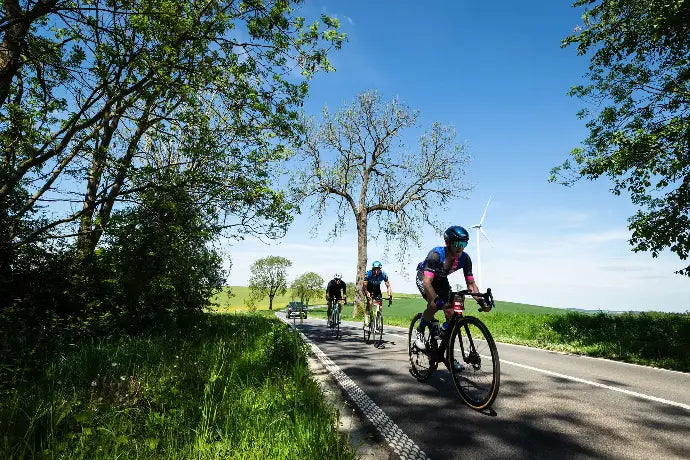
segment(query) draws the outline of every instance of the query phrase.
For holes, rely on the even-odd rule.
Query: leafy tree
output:
[[[355,293],[356,287],[355,283],[353,282],[347,282],[346,285],[346,292],[350,297],[350,299],[354,299],[356,295]]]
[[[309,272],[301,275],[293,281],[290,287],[294,296],[307,305],[309,305],[310,300],[318,297],[323,294],[325,282],[321,276],[314,272]]]
[[[210,305],[211,296],[222,289],[225,277],[221,265],[221,257],[210,244],[220,230],[207,215],[213,211],[208,207],[199,207],[184,188],[174,186],[179,179],[171,170],[166,180],[172,187],[165,189],[149,189],[137,195],[137,204],[115,214],[111,231],[107,237],[107,245],[97,253],[99,262],[110,272],[106,282],[114,284],[116,288],[105,294],[114,300],[109,308],[117,309],[116,313],[125,318],[135,318],[139,321],[161,317],[180,318],[186,314],[198,312]]]
[[[592,103],[596,113],[584,108],[578,115],[587,121],[589,135],[584,141],[584,146],[571,150],[571,160],[553,169],[550,180],[570,185],[582,178],[593,180],[605,175],[613,181],[612,193],[618,195],[626,191],[639,209],[629,220],[629,229],[633,232],[630,241],[634,251],[649,251],[654,258],[667,247],[685,261],[690,251],[690,4],[687,0],[674,1],[624,0],[615,1],[577,0],[573,6],[586,8],[583,18],[585,24],[563,41],[562,46],[577,45],[578,55],[590,55],[589,84],[574,86],[570,94]],[[690,276],[690,264],[677,272]]]
[[[200,202],[214,201],[217,209],[215,219],[236,230],[247,229],[273,237],[283,232],[290,219],[283,194],[266,187],[275,164],[287,157],[301,130],[296,111],[308,93],[308,79],[319,69],[332,70],[326,52],[339,47],[344,37],[337,33],[338,20],[322,16],[323,31],[317,22],[309,25],[292,10],[301,1],[263,0],[248,2],[204,2],[161,0],[93,0],[86,4],[63,1],[19,2],[11,0],[0,3],[0,102],[0,207],[7,215],[9,244],[14,247],[56,237],[77,236],[80,253],[94,251],[116,205],[144,188],[157,186],[150,171],[172,167],[195,171],[182,186],[191,187]],[[43,201],[73,203],[78,181],[83,181],[83,202],[81,208],[58,207],[71,212],[46,213],[50,218],[27,235],[19,231],[24,221]],[[11,195],[20,185],[29,191],[22,205],[10,207]],[[294,68],[302,69],[302,78],[296,78]]]
[[[255,299],[259,299],[268,296],[269,298],[269,310],[272,310],[272,306],[273,300],[276,295],[284,295],[287,289],[286,269],[292,265],[291,261],[285,258],[277,256],[270,256],[260,259],[253,263],[250,268],[251,274],[249,284],[250,296]]]
[[[347,222],[353,222],[357,231],[358,246],[356,286],[361,286],[367,263],[370,217],[377,217],[373,227],[388,238],[398,242],[401,256],[406,254],[410,242],[417,243],[421,226],[432,218],[432,210],[470,188],[463,181],[463,169],[458,167],[468,162],[463,147],[454,144],[455,130],[435,122],[427,133],[420,137],[418,150],[409,151],[403,146],[400,137],[406,128],[417,126],[417,114],[397,99],[384,103],[376,91],[367,91],[360,94],[352,104],[332,116],[324,109],[322,123],[309,122],[301,150],[302,158],[308,165],[296,180],[294,191],[299,200],[314,198],[313,209],[318,226],[330,203],[336,206],[337,221],[330,235],[338,236]],[[363,301],[362,289],[355,289],[356,314]]]

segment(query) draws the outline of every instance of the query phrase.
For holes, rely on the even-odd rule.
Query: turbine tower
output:
[[[481,290],[480,282],[483,281],[482,277],[481,266],[480,243],[480,232],[493,248],[493,245],[486,234],[483,228],[483,223],[491,198],[491,196],[488,201],[483,214],[479,223],[472,226],[469,228],[476,228],[476,234],[477,266],[477,273],[478,275],[476,283]]]

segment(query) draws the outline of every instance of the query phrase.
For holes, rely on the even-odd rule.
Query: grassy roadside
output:
[[[488,313],[478,313],[472,301],[467,302],[467,312],[485,322],[497,341],[610,359],[682,371],[690,373],[690,315],[654,312],[613,314],[603,313],[592,314],[497,301],[496,309]],[[416,298],[394,297],[393,306],[384,310],[386,324],[408,327],[412,316],[424,308],[423,302]],[[309,311],[313,317],[326,318],[326,308],[320,308]],[[349,320],[352,316],[352,306],[344,306],[343,317]],[[437,317],[441,320],[442,314],[437,312]]]
[[[153,458],[320,459],[324,458],[347,459],[355,457],[337,431],[336,416],[324,403],[322,396],[307,367],[306,350],[298,337],[288,332],[282,323],[266,315],[208,314],[183,330],[143,334],[139,336],[97,340],[79,344],[62,344],[44,353],[50,358],[35,364],[44,368],[39,378],[26,379],[26,372],[18,371],[2,381],[0,401],[0,458]]]

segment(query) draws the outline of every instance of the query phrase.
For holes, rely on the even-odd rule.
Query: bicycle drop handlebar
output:
[[[384,298],[381,296],[376,296],[371,298],[373,299],[371,300],[378,300],[383,301]],[[392,296],[389,297],[385,299],[388,300],[388,306],[390,307],[392,303]]]
[[[480,305],[479,311],[481,312],[490,310],[494,308],[495,304],[491,289],[492,288],[487,288],[486,293],[476,292],[472,292],[467,289],[455,292],[451,292],[450,295],[449,301],[452,301],[454,295],[466,296],[468,295],[474,297]],[[484,310],[485,305],[489,307],[489,310]]]

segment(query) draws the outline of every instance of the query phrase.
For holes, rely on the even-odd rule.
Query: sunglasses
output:
[[[454,247],[458,248],[462,247],[463,249],[466,248],[468,242],[464,241],[454,241],[450,244]]]

